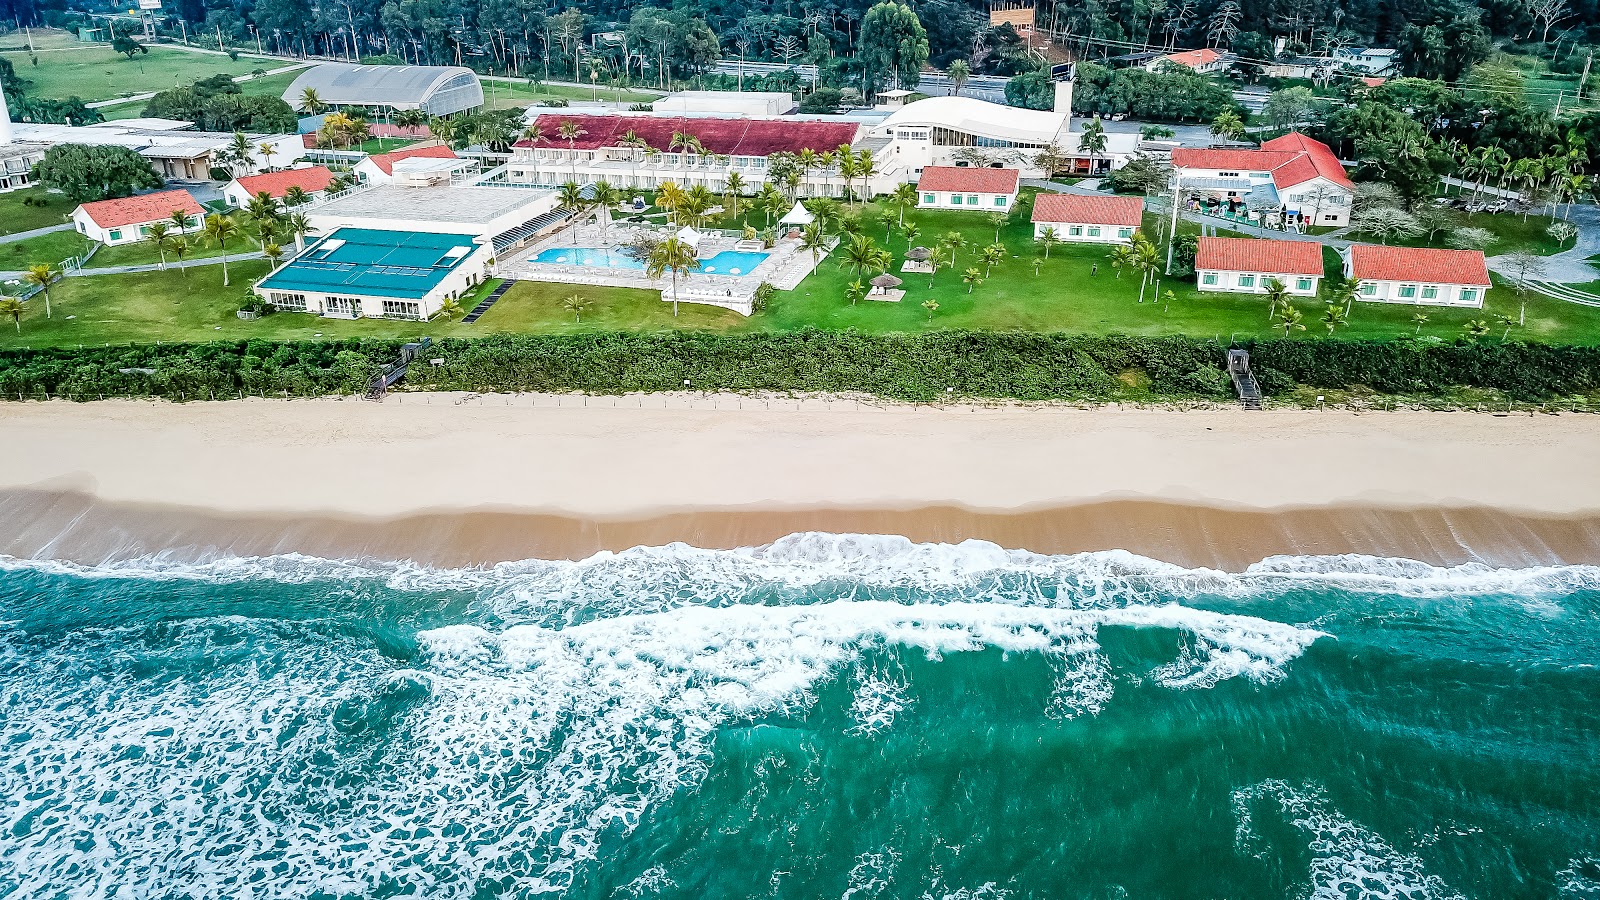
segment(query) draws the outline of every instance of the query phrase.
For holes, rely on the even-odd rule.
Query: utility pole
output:
[[[1564,89],[1560,89],[1558,92],[1558,98],[1553,112],[1554,117],[1559,118],[1561,111],[1562,102],[1564,97]]]
[[[1171,275],[1171,267],[1175,242],[1179,200],[1181,185],[1181,177],[1176,169],[1174,169],[1173,178],[1174,185],[1173,190],[1171,218],[1168,234],[1168,244],[1164,274]]]
[[[1581,103],[1584,98],[1587,83],[1591,70],[1593,59],[1593,50],[1588,53],[1577,87],[1577,99]]]

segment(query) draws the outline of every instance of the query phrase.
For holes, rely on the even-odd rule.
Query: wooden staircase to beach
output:
[[[1230,349],[1227,356],[1229,373],[1239,399],[1239,403],[1242,409],[1258,410],[1262,409],[1262,396],[1258,385],[1250,369],[1248,352],[1241,349]]]
[[[418,342],[414,342],[403,345],[397,364],[385,367],[382,373],[375,377],[370,384],[365,397],[370,400],[382,400],[386,395],[388,388],[405,376],[408,367],[421,351],[431,346],[431,338],[425,336]]]

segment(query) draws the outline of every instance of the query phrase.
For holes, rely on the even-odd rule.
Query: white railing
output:
[[[700,290],[680,287],[675,296],[671,288],[662,290],[661,295],[662,302],[679,302],[713,306],[728,309],[747,317],[753,313],[753,294],[737,295],[728,291]]]

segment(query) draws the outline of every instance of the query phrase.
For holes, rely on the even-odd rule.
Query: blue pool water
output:
[[[645,267],[643,262],[635,259],[619,251],[595,248],[549,248],[534,256],[534,262],[610,268],[640,270]],[[695,271],[710,274],[733,275],[747,275],[757,266],[768,258],[768,254],[755,252],[724,251],[701,261],[701,267]]]

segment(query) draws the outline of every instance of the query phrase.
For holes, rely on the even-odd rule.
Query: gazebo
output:
[[[779,226],[786,229],[787,236],[797,237],[801,229],[815,222],[815,217],[805,208],[801,202],[797,201],[792,209],[779,220]]]
[[[933,268],[929,262],[933,252],[927,247],[918,246],[907,251],[901,271],[905,273],[933,273]]]
[[[685,243],[692,249],[698,251],[698,245],[704,236],[691,226],[685,225],[676,234],[677,239]]]
[[[870,299],[889,302],[898,302],[904,297],[905,291],[897,289],[903,282],[898,277],[884,272],[870,280],[871,287],[868,294]]]

